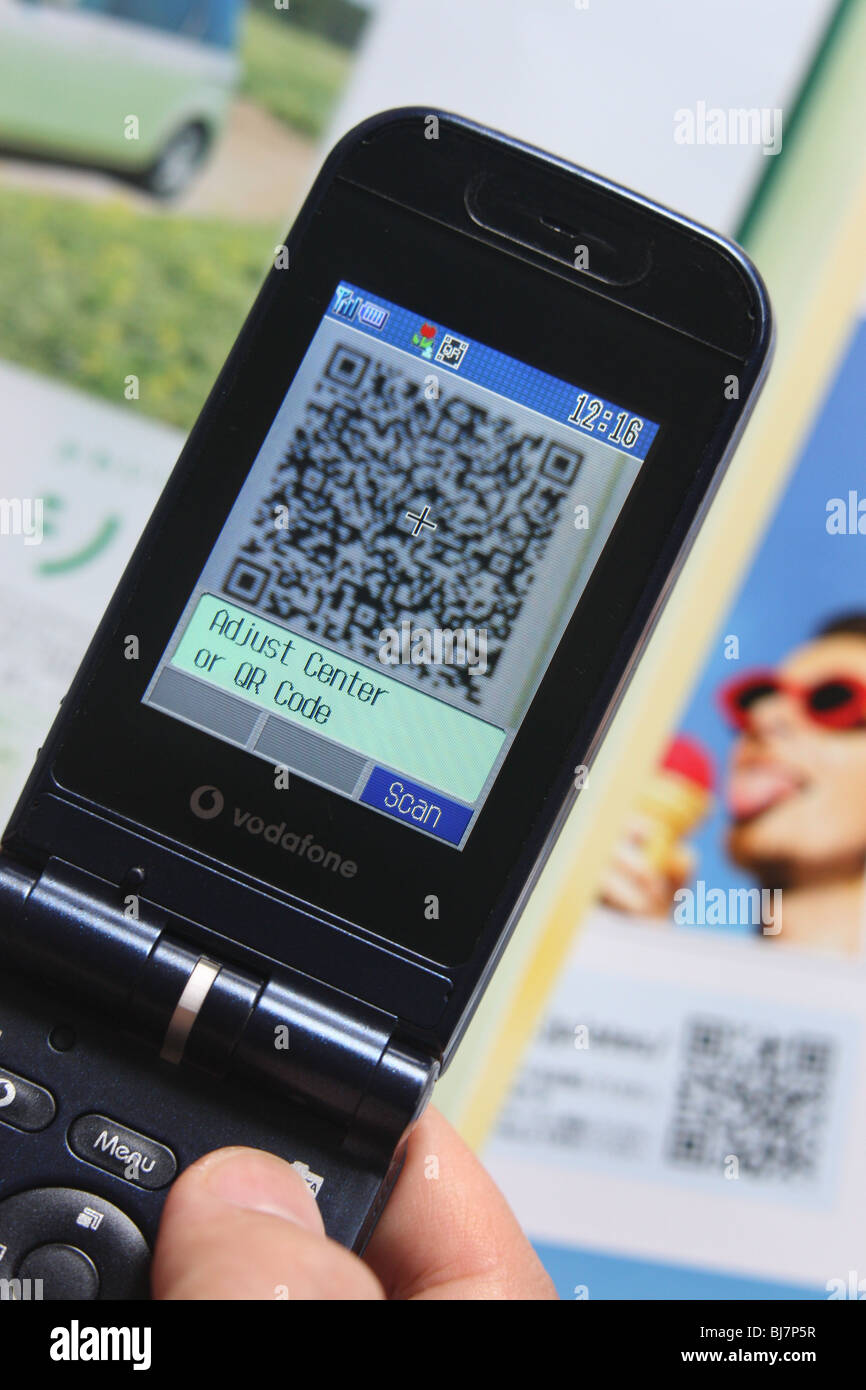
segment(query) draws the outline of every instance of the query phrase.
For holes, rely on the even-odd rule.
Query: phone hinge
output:
[[[356,1159],[374,1164],[391,1154],[426,1103],[439,1069],[438,1060],[395,1036],[396,1018],[287,968],[259,977],[231,965],[183,938],[183,920],[171,916],[126,885],[114,885],[53,857],[40,874],[29,870],[5,853],[0,855],[0,966],[17,970],[78,1002],[83,1001],[154,1049],[165,1064],[194,1068],[243,1084],[252,1082],[339,1125]]]

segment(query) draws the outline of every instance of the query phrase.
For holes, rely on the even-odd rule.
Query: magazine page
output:
[[[866,1138],[866,581],[866,508],[860,476],[862,399],[866,377],[866,293],[814,428],[735,601],[714,635],[708,660],[672,739],[634,806],[485,1155],[567,1297],[862,1297],[863,1155]]]
[[[387,106],[418,105],[453,111],[620,182],[711,226],[734,234],[768,170],[783,157],[793,114],[837,5],[831,0],[709,0],[667,0],[663,7],[619,0],[440,0],[431,12],[412,0],[379,0],[377,23],[334,118],[333,137]],[[729,113],[761,112],[754,140],[732,135]],[[724,131],[711,128],[723,112]]]
[[[627,808],[666,745],[688,693],[696,681],[717,624],[722,622],[802,451],[850,331],[862,279],[866,208],[866,154],[849,118],[864,100],[858,75],[866,48],[866,9],[852,8],[817,70],[786,151],[748,220],[748,249],[769,286],[777,330],[774,364],[758,406],[589,774],[583,777],[580,795],[471,1026],[457,1060],[440,1085],[439,1101],[474,1145],[483,1145],[570,951],[575,931],[592,902],[605,866],[621,834]]]

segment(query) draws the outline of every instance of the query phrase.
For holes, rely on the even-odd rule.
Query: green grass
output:
[[[307,135],[318,136],[323,132],[337,97],[346,79],[351,56],[348,50],[293,25],[283,10],[270,17],[249,9],[245,15],[241,57],[243,74],[240,91],[290,126]]]
[[[186,430],[192,425],[262,280],[278,236],[271,227],[140,214],[117,204],[95,204],[0,188],[0,356]],[[124,401],[124,378],[131,373],[140,377],[140,400]]]

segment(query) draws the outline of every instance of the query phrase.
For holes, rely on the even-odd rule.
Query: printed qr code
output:
[[[679,1167],[723,1172],[731,1156],[737,1158],[738,1175],[772,1180],[814,1179],[819,1171],[829,1103],[829,1090],[836,1062],[834,1040],[809,1034],[766,1032],[743,1024],[711,1018],[689,1020],[685,1030],[674,1120],[668,1134],[667,1159]]]
[[[301,619],[306,632],[369,662],[378,656],[382,631],[409,619],[416,627],[486,630],[487,675],[494,673],[573,488],[583,456],[541,432],[527,433],[510,418],[453,392],[428,401],[422,381],[352,345],[335,347],[256,511],[251,528],[225,571],[223,593],[284,621]],[[461,695],[468,702],[479,704],[478,674],[470,664],[416,667],[428,688]],[[420,515],[426,506],[435,527],[415,535],[408,511]],[[288,509],[288,527],[274,526],[280,506]]]

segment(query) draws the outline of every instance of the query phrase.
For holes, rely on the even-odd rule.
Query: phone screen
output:
[[[464,848],[537,688],[658,431],[657,423],[408,309],[342,281],[335,291],[142,698],[145,704],[274,764],[276,775],[298,775],[459,850]]]

